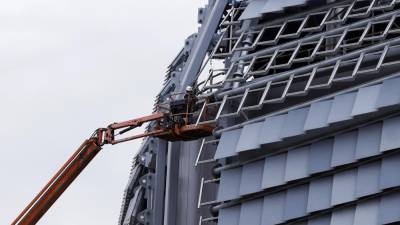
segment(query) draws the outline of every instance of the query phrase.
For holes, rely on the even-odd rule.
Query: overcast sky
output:
[[[0,224],[9,224],[80,144],[94,129],[107,125],[112,122],[129,119],[150,113],[155,95],[160,89],[167,66],[171,62],[182,46],[186,37],[197,30],[197,8],[205,4],[205,0],[155,0],[151,1],[117,0],[112,1],[96,0],[15,0],[4,2],[0,8],[0,169]],[[38,224],[46,225],[117,224],[123,191],[127,181],[132,160],[141,142],[136,141],[116,146],[107,146],[103,150],[41,220]]]

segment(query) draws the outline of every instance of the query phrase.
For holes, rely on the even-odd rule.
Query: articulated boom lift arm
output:
[[[98,128],[89,139],[85,140],[82,144],[35,197],[25,208],[12,223],[12,225],[32,225],[37,223],[40,219],[62,194],[75,179],[99,152],[104,144],[116,144],[148,136],[157,137],[171,141],[186,140],[196,139],[203,136],[207,136],[212,135],[213,127],[208,125],[190,125],[187,120],[183,123],[174,122],[178,118],[183,118],[183,114],[177,115],[172,115],[168,113],[156,113],[151,115],[123,122],[110,124],[107,128]],[[115,139],[116,136],[121,135],[135,128],[140,127],[143,123],[155,121],[155,126],[144,133],[133,135],[119,139]]]

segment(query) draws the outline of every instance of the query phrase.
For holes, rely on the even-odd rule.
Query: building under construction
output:
[[[281,224],[336,225],[362,225],[395,224],[400,223],[400,72],[400,0],[295,0],[291,1],[273,0],[252,0],[244,1],[210,0],[206,6],[198,10],[199,31],[186,39],[184,46],[168,68],[163,87],[156,99],[155,108],[192,85],[198,99],[195,112],[196,124],[216,124],[213,136],[187,142],[169,142],[155,138],[147,138],[143,143],[139,155],[135,158],[123,201],[119,225],[147,224],[152,225],[266,225]]]
[[[105,144],[115,144],[144,137],[139,154],[135,157],[122,204],[118,225],[276,225],[280,224],[307,225],[369,225],[400,224],[400,0],[210,0],[205,7],[198,10],[199,31],[185,39],[184,46],[168,68],[162,89],[156,98],[153,115],[117,123],[98,129],[81,146],[12,224],[34,225]],[[133,129],[147,123],[145,133],[125,136]]]

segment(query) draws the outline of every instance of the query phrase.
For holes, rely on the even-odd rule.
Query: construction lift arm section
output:
[[[99,152],[104,144],[116,144],[148,136],[158,137],[170,141],[191,140],[210,135],[212,134],[214,127],[209,125],[198,125],[190,124],[186,113],[175,114],[163,113],[159,112],[148,116],[122,122],[110,124],[107,128],[98,128],[89,139],[85,140],[82,144],[57,172],[44,187],[19,215],[12,223],[12,225],[32,225],[37,223],[40,219],[62,194],[75,179]],[[155,125],[144,133],[133,135],[118,139],[116,137],[124,134],[135,128],[139,127],[146,122],[154,122]]]

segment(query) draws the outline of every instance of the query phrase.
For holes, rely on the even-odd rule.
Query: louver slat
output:
[[[303,178],[308,176],[308,162],[309,150],[309,146],[305,146],[297,149],[292,150],[288,152],[286,165],[285,176],[285,182],[298,179]]]
[[[352,112],[354,104],[356,97],[356,92],[352,92],[348,93],[336,96],[334,98],[331,109],[328,119],[328,123],[334,123],[336,122],[348,120],[352,118],[351,112]]]
[[[356,151],[355,155],[356,159],[366,158],[371,156],[378,155],[379,153],[379,148],[381,140],[382,130],[382,122],[364,127],[361,127],[358,132]]]
[[[262,127],[263,123],[261,122],[259,123],[255,123],[244,126],[241,132],[241,134],[238,143],[236,147],[236,152],[239,152],[251,150],[259,148],[260,146],[258,143],[258,136]]]
[[[237,168],[227,170],[223,170],[221,173],[221,177],[218,194],[218,200],[221,201],[227,200],[235,198],[239,196],[239,191],[241,180],[242,166]]]
[[[382,136],[380,150],[382,152],[400,147],[400,117],[395,117],[385,120],[383,123]]]
[[[379,200],[377,199],[373,199],[375,200],[370,200],[366,202],[363,202],[357,205],[354,218],[354,225],[378,225],[378,220]]]
[[[215,154],[214,159],[219,159],[236,155],[235,148],[236,150],[236,145],[239,139],[241,133],[241,129],[235,129],[237,130],[228,131],[223,133],[220,140]]]
[[[355,170],[348,170],[350,171],[345,171],[334,175],[332,189],[331,204],[332,206],[340,204],[354,200],[355,198],[356,179],[357,171]]]
[[[287,118],[282,129],[281,138],[289,137],[299,135],[304,133],[304,125],[309,111],[309,107],[305,107],[307,108],[296,109],[296,110],[289,111]]]
[[[280,192],[275,194],[269,195],[264,197],[263,207],[262,220],[262,225],[273,225],[278,223],[283,222],[285,203],[286,192]]]
[[[239,225],[240,209],[240,205],[236,205],[238,206],[228,207],[230,208],[224,208],[219,211],[218,224],[219,225]]]
[[[396,104],[400,104],[400,78],[395,78],[393,79],[389,79],[383,82],[382,90],[381,91],[377,100],[376,108],[380,108],[396,105]]]
[[[308,200],[307,212],[312,212],[329,208],[331,204],[330,203],[330,199],[332,191],[332,183],[333,177],[327,177],[320,179],[311,181],[310,186]]]
[[[287,154],[281,154],[276,156],[268,157],[265,159],[263,176],[262,184],[262,188],[267,188],[283,184],[284,182],[286,163]]]
[[[306,212],[308,196],[308,189],[309,189],[308,185],[301,185],[287,190],[285,204],[285,211],[284,216],[285,220],[289,220],[298,217],[304,216]]]
[[[379,187],[380,175],[381,163],[379,160],[378,162],[370,163],[363,165],[358,168],[357,175],[356,196],[357,198],[360,197],[377,193],[380,189]]]
[[[396,193],[381,197],[380,205],[378,221],[378,224],[387,224],[391,223],[398,222],[400,221],[400,193]]]
[[[380,183],[380,187],[381,189],[385,189],[397,186],[400,186],[400,155],[396,155],[386,158],[385,157],[382,161],[381,170]]]
[[[331,166],[333,167],[342,165],[350,163],[354,161],[355,157],[355,152],[357,140],[357,131],[354,131],[346,133],[337,135],[334,139],[334,145],[333,149]]]
[[[354,220],[355,208],[351,207],[347,207],[349,208],[345,208],[337,210],[332,213],[331,221],[331,225],[353,225]]]
[[[239,225],[260,225],[261,223],[261,218],[263,203],[263,199],[256,199],[258,200],[254,200],[246,202],[241,205],[240,218],[240,220]]]
[[[280,135],[282,131],[282,128],[285,122],[287,115],[288,114],[282,114],[284,115],[280,115],[267,118],[263,123],[261,131],[259,135],[258,136],[258,143],[260,144],[264,144],[276,142],[281,140]]]
[[[308,172],[309,174],[313,174],[325,171],[331,169],[331,164],[333,145],[333,138],[328,139],[316,142],[311,144],[310,151],[308,168]]]
[[[247,164],[243,166],[241,179],[240,188],[240,195],[244,195],[256,192],[260,190],[261,190],[261,185],[263,174],[264,160],[261,160],[256,162]]]
[[[331,215],[323,215],[325,216],[318,217],[314,219],[310,219],[307,224],[308,225],[330,225],[331,223]]]
[[[382,85],[372,85],[374,86],[365,87],[358,90],[357,96],[355,100],[354,107],[352,111],[352,115],[354,116],[362,114],[370,113],[371,112],[376,111],[376,102]]]
[[[331,108],[333,101],[334,100],[329,100],[325,101],[318,102],[311,104],[310,110],[307,117],[304,128],[306,130],[310,130],[319,128],[324,127],[328,125],[328,119]]]

